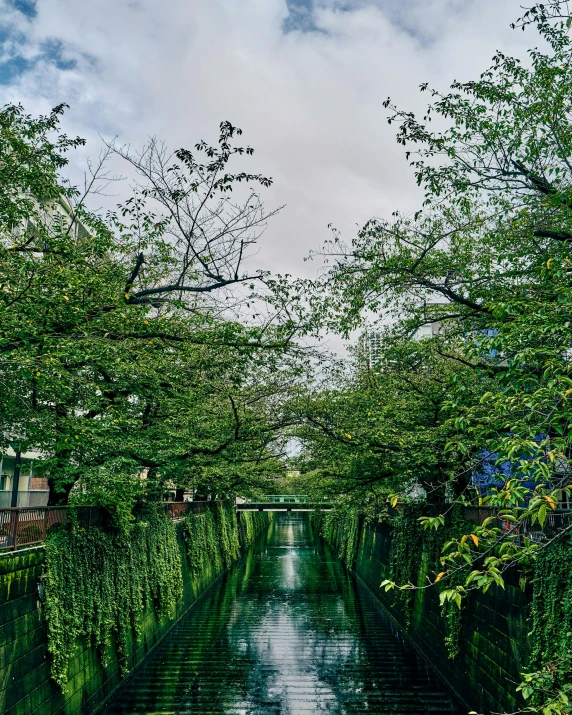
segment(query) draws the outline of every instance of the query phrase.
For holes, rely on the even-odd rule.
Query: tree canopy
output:
[[[75,484],[74,498],[112,504],[152,488],[159,494],[167,487],[193,487],[214,496],[258,487],[263,479],[282,470],[283,443],[278,433],[282,418],[275,398],[302,370],[292,324],[263,309],[266,273],[245,268],[250,251],[273,212],[267,213],[253,187],[234,200],[232,190],[238,184],[269,186],[270,178],[229,169],[231,161],[252,154],[252,149],[234,144],[241,131],[224,121],[216,147],[199,141],[193,152],[182,150],[172,153],[154,141],[138,155],[110,146],[87,178],[85,191],[69,186],[61,176],[69,152],[83,141],[66,137],[58,127],[63,105],[46,117],[32,118],[19,106],[5,106],[0,113],[0,361],[4,387],[2,421],[4,448],[11,439],[41,450],[51,487],[50,503],[65,501]],[[104,162],[113,151],[132,164],[138,177],[133,196],[104,216],[88,210],[89,197],[108,181]],[[245,306],[256,290],[260,315],[247,320]]]

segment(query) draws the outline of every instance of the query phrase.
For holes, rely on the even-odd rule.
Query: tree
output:
[[[392,112],[389,122],[399,122],[398,141],[405,145],[418,181],[425,191],[424,207],[413,216],[369,222],[349,247],[335,239],[326,250],[335,263],[324,279],[330,323],[347,333],[355,324],[364,309],[392,311],[400,315],[401,331],[406,334],[419,325],[436,319],[442,323],[441,354],[466,365],[490,383],[481,403],[452,395],[452,405],[458,413],[455,426],[465,433],[452,444],[461,456],[485,448],[517,463],[517,472],[549,481],[560,456],[571,457],[568,436],[569,338],[570,190],[572,175],[569,159],[572,135],[570,131],[571,49],[567,21],[554,24],[539,10],[536,25],[550,52],[530,51],[530,67],[498,52],[492,67],[475,82],[454,83],[452,93],[431,92],[433,100],[422,120],[386,102]],[[430,121],[435,114],[446,127],[443,131],[431,131]]]
[[[312,471],[321,488],[331,494],[352,494],[363,498],[369,494],[385,498],[392,493],[410,494],[421,487],[427,494],[428,501],[441,503],[450,491],[460,496],[466,489],[471,474],[457,471],[458,460],[451,460],[444,448],[456,431],[451,426],[448,405],[452,391],[464,389],[472,393],[476,380],[473,372],[460,363],[442,358],[432,341],[404,340],[386,330],[382,344],[382,349],[374,365],[366,365],[362,352],[358,349],[353,367],[348,371],[336,366],[329,372],[326,384],[300,398],[294,407],[301,423],[294,431],[304,447],[297,465],[305,471]]]
[[[270,319],[238,322],[236,312],[265,275],[259,271],[244,272],[242,264],[268,218],[256,193],[250,191],[243,203],[228,199],[234,185],[244,182],[268,185],[271,179],[247,173],[230,173],[227,166],[234,156],[253,154],[251,149],[233,146],[232,140],[241,131],[223,122],[217,148],[200,142],[195,151],[208,157],[203,165],[184,149],[170,156],[155,141],[139,156],[122,152],[146,180],[118,211],[103,218],[87,210],[88,195],[107,181],[104,152],[81,193],[59,177],[66,164],[65,152],[83,142],[62,136],[57,123],[64,107],[59,107],[48,117],[32,118],[19,107],[7,106],[0,113],[0,167],[3,183],[0,193],[0,367],[5,385],[2,425],[4,440],[16,434],[24,446],[33,445],[47,454],[52,503],[64,502],[79,479],[90,497],[110,502],[152,487],[160,494],[167,483],[186,485],[191,474],[210,469],[213,476],[208,479],[212,493],[226,492],[252,482],[240,464],[256,464],[259,475],[277,468],[278,449],[270,446],[277,429],[263,399],[250,408],[247,401],[259,382],[252,373],[253,367],[268,377],[267,365],[284,366],[281,357],[292,350],[292,329]],[[222,472],[235,474],[233,479],[220,476]],[[139,477],[147,469],[147,481]]]
[[[572,393],[570,318],[571,307],[572,183],[572,73],[571,20],[566,3],[552,2],[529,9],[517,26],[535,26],[547,50],[531,49],[527,64],[498,52],[491,68],[476,81],[453,84],[451,92],[443,94],[422,85],[433,99],[422,119],[387,102],[390,123],[398,123],[398,142],[403,143],[425,197],[422,208],[412,216],[394,215],[392,221],[371,220],[348,246],[337,235],[324,249],[332,264],[322,280],[322,305],[329,325],[347,335],[360,322],[365,311],[394,313],[397,332],[405,336],[426,322],[440,321],[441,334],[431,340],[435,351],[445,360],[463,367],[463,379],[452,379],[442,407],[446,416],[439,434],[449,440],[441,446],[443,457],[457,476],[476,469],[484,454],[496,458],[498,484],[483,501],[499,514],[447,542],[441,557],[442,570],[427,589],[440,582],[442,602],[459,603],[472,590],[504,585],[503,574],[510,566],[534,562],[546,549],[565,542],[572,525],[554,520],[552,530],[539,533],[569,486],[562,485],[562,469],[572,458],[570,397]],[[566,646],[557,662],[540,661],[540,670],[528,674],[520,689],[528,697],[537,693],[527,712],[569,712],[570,654]],[[445,514],[423,516],[424,528],[442,528]],[[444,129],[432,130],[431,120],[435,115]],[[500,468],[505,462],[512,466],[508,478]],[[385,581],[385,588],[413,586]],[[424,423],[414,414],[420,434]],[[403,499],[405,489],[394,497]]]

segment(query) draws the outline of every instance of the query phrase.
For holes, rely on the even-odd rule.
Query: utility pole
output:
[[[18,498],[19,484],[21,461],[21,453],[20,449],[19,444],[14,444],[12,446],[16,454],[12,487],[11,507],[18,507]]]

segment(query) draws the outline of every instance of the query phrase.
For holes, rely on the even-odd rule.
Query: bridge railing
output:
[[[277,504],[281,503],[288,504],[306,504],[310,503],[315,504],[320,503],[329,504],[330,500],[326,498],[319,499],[311,497],[307,495],[279,494],[268,494],[258,497],[246,498],[239,502],[237,500],[237,504],[242,503],[247,504],[270,503]]]

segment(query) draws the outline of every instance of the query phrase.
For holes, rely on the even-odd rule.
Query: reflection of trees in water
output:
[[[267,547],[258,543],[259,554],[252,550],[238,567],[227,575],[223,584],[212,589],[172,633],[131,686],[139,707],[148,689],[156,694],[148,699],[148,713],[233,713],[278,715],[307,710],[336,713],[345,712],[386,711],[389,706],[404,713],[453,712],[446,704],[447,695],[436,680],[419,673],[418,659],[399,640],[368,598],[361,595],[338,561],[328,551],[312,541],[302,519],[285,514],[277,516]],[[445,710],[425,706],[433,691],[445,701]],[[419,696],[419,687],[428,695]],[[134,712],[127,709],[110,712]]]
[[[303,520],[295,516],[278,515],[267,554],[254,561],[248,584],[243,589],[244,599],[239,596],[233,615],[235,622],[256,622],[247,650],[252,663],[264,664],[263,676],[255,666],[249,676],[249,700],[261,700],[267,703],[281,703],[286,709],[289,694],[287,681],[290,673],[296,673],[300,679],[300,687],[319,692],[324,699],[336,702],[340,682],[344,683],[343,690],[354,689],[355,683],[344,675],[359,656],[360,650],[352,617],[354,593],[342,569],[319,544],[313,543]],[[340,641],[345,642],[343,648],[338,647]]]
[[[181,714],[188,713],[218,712],[223,713],[235,707],[236,702],[245,698],[250,689],[249,676],[253,668],[259,670],[247,641],[232,637],[233,627],[240,619],[241,593],[249,590],[248,586],[255,571],[257,559],[264,542],[263,536],[249,551],[241,564],[226,575],[224,584],[219,587],[211,603],[206,604],[201,613],[197,613],[192,619],[200,630],[200,644],[188,651],[188,659],[197,663],[197,672],[187,687],[185,695],[180,702],[178,710]]]

